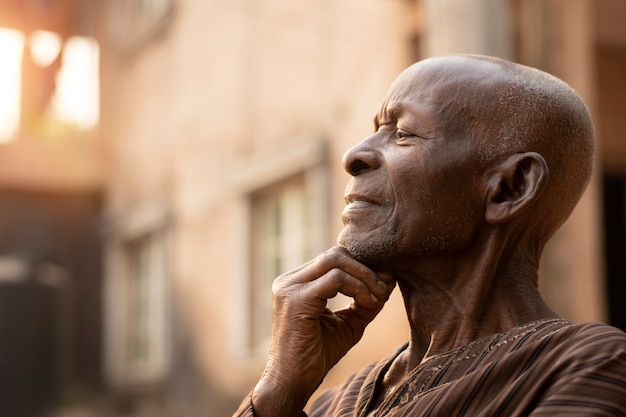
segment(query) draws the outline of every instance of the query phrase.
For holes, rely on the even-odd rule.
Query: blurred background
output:
[[[271,316],[271,282],[275,276],[307,260],[332,245],[341,225],[339,218],[347,176],[340,167],[343,152],[373,131],[372,118],[391,81],[406,66],[424,57],[456,52],[491,54],[533,66],[559,76],[575,88],[590,106],[597,128],[597,158],[594,179],[576,211],[546,249],[541,268],[541,286],[548,303],[562,316],[577,321],[605,321],[626,330],[626,2],[619,0],[0,0],[0,415],[4,417],[50,416],[55,417],[128,416],[183,417],[231,415],[261,373],[267,352]],[[323,387],[334,385],[362,365],[380,357],[408,337],[400,296],[396,294],[353,351],[328,375]]]

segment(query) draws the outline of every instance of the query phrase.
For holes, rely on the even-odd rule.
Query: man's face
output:
[[[389,268],[390,262],[409,262],[416,259],[443,257],[466,248],[483,216],[481,196],[478,190],[478,181],[482,171],[475,157],[475,146],[469,138],[451,134],[450,124],[459,120],[441,120],[441,111],[444,106],[455,106],[459,90],[454,86],[462,86],[462,75],[453,77],[443,76],[431,65],[417,64],[401,74],[392,87],[375,118],[375,132],[344,155],[344,168],[352,177],[347,186],[345,196],[347,204],[342,214],[343,228],[338,237],[338,243],[359,260],[378,270]]]

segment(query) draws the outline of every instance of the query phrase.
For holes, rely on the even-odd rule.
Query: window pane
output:
[[[129,308],[127,341],[128,345],[128,359],[131,365],[144,362],[149,358],[149,319],[151,306],[150,293],[150,253],[149,238],[142,239],[131,243],[128,250],[129,269],[128,284],[128,304]]]

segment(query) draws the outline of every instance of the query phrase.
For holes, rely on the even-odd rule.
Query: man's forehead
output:
[[[406,113],[428,113],[428,110],[437,105],[443,87],[455,81],[444,77],[440,77],[436,71],[432,71],[420,62],[408,68],[399,75],[390,87],[377,113],[375,120],[382,122],[389,118],[396,119]]]
[[[478,90],[483,93],[488,89],[496,88],[507,76],[500,60],[492,60],[471,56],[446,56],[427,59],[412,65],[402,72],[392,84],[379,110],[377,117],[383,114],[396,117],[407,108],[424,111],[444,105],[452,105],[456,102],[462,101],[469,95],[474,96]]]

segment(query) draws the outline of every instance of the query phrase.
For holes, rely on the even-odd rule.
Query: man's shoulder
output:
[[[623,331],[617,328],[607,324],[598,322],[591,322],[589,323],[573,323],[563,329],[564,335],[572,342],[599,343],[607,343],[612,345],[614,344],[622,348],[626,342],[626,333]]]
[[[603,323],[587,323],[581,324],[562,319],[553,319],[529,323],[506,332],[489,343],[487,348],[488,354],[472,356],[480,357],[484,362],[504,364],[508,366],[512,363],[519,363],[524,364],[524,368],[529,367],[541,368],[547,374],[554,372],[560,372],[566,369],[579,369],[584,364],[583,368],[587,367],[602,366],[608,363],[614,363],[626,373],[626,333],[619,329]]]
[[[547,343],[553,344],[554,348],[559,351],[564,357],[577,358],[585,358],[589,360],[592,358],[599,358],[618,357],[626,358],[626,333],[615,327],[603,323],[593,322],[594,323],[572,324],[561,329],[553,334],[545,336]]]

